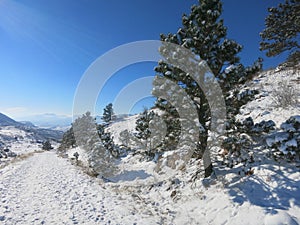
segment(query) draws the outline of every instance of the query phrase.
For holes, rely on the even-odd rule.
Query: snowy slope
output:
[[[0,113],[0,166],[6,164],[12,160],[17,156],[19,156],[41,150],[42,142],[46,140],[56,140],[51,142],[53,146],[57,145],[57,140],[61,138],[63,133],[60,131],[56,131],[47,129],[43,129],[35,126],[28,122],[24,123],[18,122],[10,118],[5,115]]]
[[[134,132],[136,124],[137,123],[135,123],[139,116],[140,115],[134,115],[132,116],[125,117],[117,121],[116,121],[110,125],[107,129],[107,131],[111,133],[112,137],[114,137],[114,140],[116,144],[122,144],[120,140],[119,139],[119,135],[121,131],[127,130],[130,132]]]
[[[0,126],[15,126],[20,124],[7,116],[1,113],[0,114]]]
[[[31,152],[37,149],[40,149],[40,144],[32,137],[30,133],[25,132],[25,131],[15,127],[11,126],[6,126],[4,127],[0,127],[0,142],[2,143],[3,147],[9,148],[9,149],[17,154],[22,154],[26,153]]]
[[[138,156],[129,156],[121,161],[120,166],[123,171],[120,176],[113,180],[118,183],[109,185],[116,186],[126,190],[139,193],[137,199],[152,211],[160,213],[153,213],[161,218],[161,224],[263,224],[267,225],[276,224],[300,224],[300,169],[292,165],[278,163],[266,157],[268,149],[262,150],[262,146],[256,146],[256,156],[257,162],[252,165],[254,173],[252,176],[241,176],[233,169],[216,168],[216,180],[199,180],[195,182],[190,181],[197,168],[193,162],[188,166],[186,171],[179,171],[175,173],[166,169],[163,173],[157,174],[154,170],[155,166],[153,162],[141,161]],[[300,92],[299,88],[300,74],[289,71],[276,72],[268,71],[262,73],[255,79],[243,88],[259,90],[259,94],[255,96],[255,99],[243,107],[237,118],[242,121],[249,116],[253,117],[255,123],[265,120],[273,120],[278,127],[291,116],[300,114]],[[276,106],[274,100],[275,90],[279,89],[283,81],[294,87],[298,105],[285,108]],[[109,129],[117,141],[119,132],[125,129],[133,131],[136,117],[129,117],[126,121],[118,122],[111,125]]]
[[[193,159],[181,170],[175,171],[163,166],[162,171],[156,172],[157,163],[151,161],[146,161],[139,155],[130,154],[118,161],[119,172],[117,176],[109,178],[113,182],[105,182],[101,179],[88,176],[78,167],[72,164],[68,158],[60,158],[54,152],[38,153],[31,157],[0,169],[0,223],[8,224],[166,224],[191,225],[195,224],[230,225],[250,224],[257,225],[300,225],[300,169],[291,163],[279,163],[266,156],[269,150],[255,145],[255,161],[252,165],[254,174],[250,176],[239,175],[237,168],[229,169],[216,164],[216,175],[214,179],[192,178],[198,168],[203,168],[202,161]],[[279,81],[290,79],[292,83],[297,85],[299,74],[291,75],[284,71],[277,73],[269,71],[261,74],[252,82],[248,84],[248,88],[261,90],[258,95],[242,109],[238,119],[242,120],[251,115],[256,122],[272,119],[278,125],[293,115],[300,114],[299,107],[282,108],[274,106],[272,102],[272,92]],[[134,131],[137,115],[128,117],[113,123],[107,128],[114,137],[115,142],[119,143],[119,133],[124,130]],[[85,153],[81,148],[74,148],[67,152],[70,157],[77,151],[81,160],[87,159]]]
[[[245,119],[247,117],[251,116],[256,124],[264,120],[273,120],[278,127],[284,122],[291,116],[296,115],[300,115],[300,72],[295,73],[291,70],[284,70],[279,72],[275,72],[272,70],[270,71],[262,72],[257,78],[247,84],[246,88],[254,89],[259,90],[260,93],[257,95],[255,100],[248,103],[246,106],[242,107],[240,115],[237,118],[241,120]],[[281,83],[291,85],[295,92],[295,96],[294,94],[295,101],[298,101],[298,107],[293,106],[287,107],[281,107],[277,106],[274,102],[274,98],[277,94],[276,93],[285,91],[282,86]]]

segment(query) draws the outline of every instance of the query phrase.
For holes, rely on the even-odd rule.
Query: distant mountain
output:
[[[16,121],[1,113],[0,114],[0,126],[17,126],[21,124],[18,122],[16,122]]]
[[[25,125],[26,126],[31,127],[35,127],[35,126],[32,122],[28,121],[19,121],[19,123],[21,123]]]
[[[18,120],[27,121],[29,121],[35,125],[39,127],[45,128],[49,128],[54,129],[58,127],[62,128],[71,126],[72,120],[72,116],[58,115],[51,113],[47,113],[45,114],[41,114],[30,116],[18,118]]]
[[[49,139],[54,140],[61,140],[63,133],[64,132],[56,130],[41,128],[37,127],[33,125],[33,123],[27,121],[25,122],[18,122],[5,115],[1,113],[0,114],[0,127],[5,127],[9,126],[17,128],[24,131],[33,138],[39,141],[44,141]]]

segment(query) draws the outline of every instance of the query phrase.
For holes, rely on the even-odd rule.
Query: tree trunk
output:
[[[200,153],[203,160],[203,162],[205,173],[204,178],[208,177],[212,174],[213,170],[212,162],[211,160],[210,153],[210,149],[208,145],[208,133],[209,127],[206,127],[205,125],[206,123],[207,111],[209,111],[209,109],[203,108],[199,107],[201,108],[198,111],[198,118],[200,123],[204,128],[205,129],[205,133],[199,133],[199,138],[200,144],[198,147],[200,151],[198,152]],[[204,103],[207,103],[207,99],[206,99],[204,94],[202,95],[200,95],[200,105],[202,102],[202,107]]]
[[[203,161],[205,173],[204,177],[206,178],[210,176],[213,172],[213,168],[212,163],[210,157],[210,153],[207,149],[204,153],[203,157]]]

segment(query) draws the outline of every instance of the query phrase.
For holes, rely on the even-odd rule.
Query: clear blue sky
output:
[[[111,49],[128,42],[153,39],[158,41],[160,33],[176,32],[181,24],[181,17],[183,13],[188,13],[191,6],[198,2],[194,0],[112,0],[108,1],[100,0],[21,0],[0,0],[0,111],[16,118],[38,113],[51,113],[71,115],[74,94],[81,77],[90,64],[100,56]],[[228,28],[228,37],[235,40],[245,47],[240,55],[244,64],[249,65],[259,57],[263,57],[265,68],[274,66],[283,61],[285,57],[266,58],[264,53],[259,51],[259,33],[264,29],[264,19],[267,14],[267,7],[279,5],[280,0],[245,0],[241,1],[231,0],[223,0],[223,17]],[[154,75],[153,68],[156,64],[146,63],[122,70],[112,79],[101,95],[104,101],[100,103],[98,113],[102,113],[102,106],[111,101],[116,94],[128,83],[140,77]]]

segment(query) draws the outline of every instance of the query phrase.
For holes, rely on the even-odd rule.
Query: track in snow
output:
[[[47,152],[37,154],[19,163],[9,165],[0,171],[0,224],[64,224],[111,224],[110,219],[116,220],[121,219],[121,214],[112,215],[113,211],[111,206],[120,207],[121,202],[117,201],[117,196],[112,197],[110,193],[104,189],[93,179],[84,174],[66,160],[58,157],[54,152]],[[105,205],[110,205],[110,209],[106,209]]]

